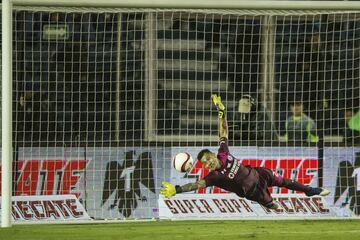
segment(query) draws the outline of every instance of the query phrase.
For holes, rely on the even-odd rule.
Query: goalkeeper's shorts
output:
[[[251,193],[245,196],[246,198],[250,200],[255,201],[264,206],[266,206],[271,203],[273,199],[270,192],[269,193],[268,187],[271,187],[275,179],[275,176],[272,170],[266,168],[260,167],[255,167],[257,168],[253,168],[259,173],[259,180],[254,189]]]

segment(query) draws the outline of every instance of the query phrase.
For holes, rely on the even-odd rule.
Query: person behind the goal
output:
[[[255,201],[269,209],[275,209],[279,208],[279,204],[273,200],[268,188],[273,186],[284,187],[288,189],[303,192],[308,196],[312,196],[316,195],[325,196],[331,192],[324,188],[306,186],[296,181],[286,178],[274,173],[270,168],[245,166],[236,158],[230,154],[228,146],[228,128],[227,121],[225,117],[225,107],[222,102],[220,96],[216,95],[212,95],[212,100],[218,111],[219,117],[219,149],[217,154],[205,148],[199,152],[197,159],[205,166],[203,167],[211,171],[204,178],[193,183],[189,183],[181,186],[178,185],[174,186],[168,182],[163,182],[160,193],[168,199],[179,193],[193,191],[199,188],[211,186],[216,186],[228,191],[236,194],[240,197]]]

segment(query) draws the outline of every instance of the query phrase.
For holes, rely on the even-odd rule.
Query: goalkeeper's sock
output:
[[[284,187],[288,189],[298,191],[305,192],[305,193],[311,190],[312,188],[308,186],[302,184],[296,181],[286,178],[284,178],[280,176],[275,176],[275,186]]]

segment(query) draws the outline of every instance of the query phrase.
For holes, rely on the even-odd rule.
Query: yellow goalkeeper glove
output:
[[[225,107],[222,102],[220,96],[216,94],[213,94],[212,97],[213,102],[217,109],[218,110],[219,118],[223,118],[224,117]]]
[[[176,195],[176,190],[175,185],[174,187],[171,183],[167,182],[162,182],[162,187],[160,191],[161,194],[167,198],[171,198],[172,196]]]

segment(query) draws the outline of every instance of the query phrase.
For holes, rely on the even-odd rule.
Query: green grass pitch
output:
[[[52,224],[14,225],[10,228],[0,228],[0,240],[113,240],[117,239],[162,240],[173,240],[171,239],[188,240],[192,239],[201,240],[241,239],[282,240],[313,240],[320,239],[349,240],[360,239],[360,220],[282,220],[278,221],[274,220],[252,220],[250,221],[161,221],[139,222],[102,223],[98,224]]]

